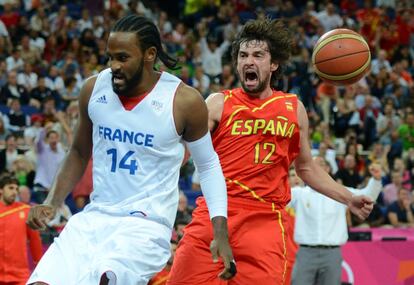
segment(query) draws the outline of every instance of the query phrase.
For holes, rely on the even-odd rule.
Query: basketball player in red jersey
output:
[[[229,235],[238,273],[234,278],[228,281],[223,281],[217,278],[221,268],[219,263],[211,263],[209,244],[213,233],[209,221],[207,208],[203,199],[197,200],[197,207],[193,214],[193,220],[187,227],[178,248],[168,285],[216,284],[245,285],[259,284],[264,285],[287,284],[287,273],[289,255],[293,246],[287,234],[291,231],[285,207],[290,200],[290,191],[288,170],[290,165],[295,162],[296,171],[306,184],[326,195],[349,206],[352,212],[361,218],[367,218],[374,204],[367,196],[354,196],[341,185],[337,183],[312,160],[308,138],[308,120],[306,110],[295,94],[283,93],[272,88],[290,54],[291,37],[281,23],[267,19],[247,22],[233,44],[232,55],[242,87],[213,94],[207,100],[209,111],[209,126],[213,136],[213,143],[220,160],[227,185],[228,197],[228,215]]]

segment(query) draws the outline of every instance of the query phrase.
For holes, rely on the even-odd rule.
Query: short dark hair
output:
[[[160,33],[156,25],[149,19],[143,16],[132,14],[120,19],[116,22],[111,31],[114,32],[128,32],[135,33],[139,40],[140,44],[141,51],[143,52],[151,47],[155,47],[157,51],[157,56],[168,68],[173,69],[177,68],[178,59],[173,58],[167,54],[164,50],[162,46]]]
[[[17,178],[7,173],[0,176],[0,188],[4,188],[6,185],[13,184],[19,185]]]
[[[290,57],[291,53],[292,45],[293,44],[291,34],[282,22],[278,20],[272,20],[265,18],[267,19],[253,20],[248,21],[243,27],[232,44],[232,59],[234,66],[237,66],[237,59],[241,44],[250,41],[263,41],[267,43],[271,57],[272,62],[277,63],[280,67],[272,73],[271,80],[271,85],[275,86],[278,78],[280,77],[285,67],[285,64]]]

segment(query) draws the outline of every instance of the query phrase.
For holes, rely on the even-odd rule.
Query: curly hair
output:
[[[249,20],[243,27],[232,44],[232,61],[234,66],[237,66],[237,59],[241,44],[252,41],[263,41],[267,43],[271,57],[272,62],[278,64],[279,68],[272,73],[270,85],[274,86],[277,80],[281,75],[285,67],[285,65],[291,54],[292,44],[293,43],[291,34],[281,20],[261,19],[259,20]]]

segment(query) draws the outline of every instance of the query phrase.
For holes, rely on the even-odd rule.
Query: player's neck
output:
[[[134,97],[138,97],[143,96],[149,93],[155,86],[161,76],[161,72],[152,72],[148,74],[143,76],[140,84],[138,85],[130,92],[126,94],[123,94],[123,96],[131,98]]]
[[[270,87],[260,92],[255,93],[247,92],[246,93],[251,97],[256,98],[262,100],[267,98],[273,95],[273,91]]]

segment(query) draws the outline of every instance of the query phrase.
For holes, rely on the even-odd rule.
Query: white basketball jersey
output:
[[[93,123],[93,183],[94,189],[91,195],[91,202],[85,210],[97,209],[120,215],[134,215],[146,217],[160,222],[172,228],[175,218],[178,201],[178,186],[179,172],[185,149],[177,132],[173,116],[173,101],[177,88],[181,81],[173,75],[163,72],[160,78],[154,87],[146,97],[130,111],[126,110],[112,88],[110,69],[106,69],[98,75],[88,106],[89,115]]]

